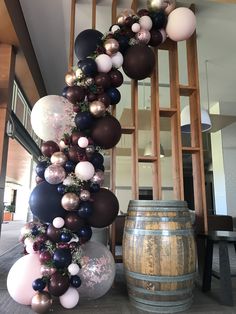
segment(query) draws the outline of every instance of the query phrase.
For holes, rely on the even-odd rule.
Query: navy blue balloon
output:
[[[101,165],[97,167],[96,170],[100,170],[105,171],[105,169],[104,165]]]
[[[80,239],[80,242],[83,243],[90,240],[92,236],[92,230],[90,226],[83,226],[85,227],[81,227],[77,233]]]
[[[69,160],[65,163],[64,168],[65,169],[67,173],[74,172],[76,164],[72,161]]]
[[[34,280],[32,284],[32,288],[36,291],[43,291],[46,286],[46,282],[41,278],[37,278],[39,279]]]
[[[65,86],[62,91],[62,96],[66,98],[68,87],[69,89],[69,86]]]
[[[72,238],[71,234],[67,232],[63,232],[62,234],[61,232],[61,241],[64,242],[69,242]]]
[[[153,23],[153,28],[158,30],[162,28],[165,28],[167,21],[167,17],[164,11],[161,11],[157,12],[152,12],[150,15],[151,18]]]
[[[89,190],[90,192],[95,193],[99,191],[100,189],[100,185],[96,183],[91,183]]]
[[[37,226],[33,226],[31,230],[31,234],[34,236],[37,236],[39,234],[39,230],[38,230]]]
[[[53,219],[57,217],[61,217],[64,218],[68,212],[61,206],[61,200],[62,196],[58,192],[57,187],[59,186],[50,184],[45,181],[43,181],[35,187],[31,193],[29,200],[29,205],[31,210],[34,215],[44,222],[52,223]]]
[[[57,190],[59,194],[63,195],[65,192],[66,186],[62,184],[61,184],[57,186]]]
[[[90,58],[86,58],[86,59],[81,60],[78,62],[78,66],[83,72],[86,76],[90,77],[94,77],[97,73],[97,65],[94,59]]]
[[[103,155],[97,152],[94,152],[90,159],[90,161],[93,165],[95,169],[100,169],[99,167],[103,165],[104,159]]]
[[[111,105],[115,105],[118,104],[121,98],[121,94],[120,94],[119,90],[114,87],[112,87],[107,90],[106,91],[106,92],[110,98],[111,102]]]
[[[116,38],[119,44],[119,50],[123,55],[129,47],[129,38],[127,36],[123,36],[124,35],[120,36],[116,36],[118,37]]]
[[[79,217],[83,218],[87,218],[92,214],[93,210],[93,206],[92,202],[88,201],[84,201],[79,204],[78,213]]]
[[[81,130],[89,129],[92,125],[94,120],[93,121],[93,117],[91,113],[87,111],[83,111],[85,112],[79,112],[75,117],[75,123],[78,129]]]
[[[70,250],[68,249],[62,249],[58,248],[60,249],[56,249],[53,255],[53,262],[56,267],[60,269],[63,268],[67,267],[71,264],[72,260],[72,256]]]
[[[71,285],[76,288],[79,288],[80,287],[82,282],[81,281],[80,277],[77,275],[73,275],[75,276],[71,276],[70,281]]]
[[[83,31],[76,37],[75,42],[75,48],[74,46],[75,53],[78,59],[79,60],[80,60],[84,59],[92,54],[96,51],[97,47],[102,45],[102,40],[103,34],[100,32],[96,30],[92,29],[88,29]]]
[[[38,176],[43,179],[44,179],[44,174],[45,170],[48,166],[48,163],[45,161],[41,161],[43,162],[39,162],[36,167],[35,169],[37,176]]]

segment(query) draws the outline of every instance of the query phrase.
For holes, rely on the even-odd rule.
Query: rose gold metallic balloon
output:
[[[66,175],[65,169],[61,166],[59,165],[53,164],[49,166],[48,166],[45,171],[44,176],[46,181],[50,184],[57,184],[61,183],[65,179]]]
[[[149,31],[142,29],[135,35],[136,39],[138,39],[139,43],[147,44],[150,40],[151,36]]]
[[[52,298],[49,292],[45,291],[40,291],[42,292],[37,292],[33,297],[31,303],[32,310],[37,313],[44,313],[48,312],[48,311],[52,305]]]
[[[79,198],[75,193],[68,193],[64,194],[61,200],[61,204],[64,209],[68,211],[72,211],[76,209],[78,207],[80,199]]]
[[[66,73],[65,77],[65,81],[68,86],[73,86],[76,80],[76,76],[74,72],[72,71],[70,71]]]
[[[117,40],[112,38],[108,39],[107,39],[104,44],[104,48],[105,48],[107,54],[110,56],[116,53],[117,51],[118,53],[119,48],[119,44]]]
[[[50,276],[56,272],[57,270],[56,268],[47,266],[48,265],[42,265],[40,269],[40,271],[42,275],[42,276],[46,276],[46,277]]]
[[[83,190],[80,192],[80,196],[79,196],[81,201],[86,201],[90,199],[90,192],[87,190]]]
[[[147,6],[150,11],[159,12],[157,11],[163,10],[168,14],[174,9],[176,5],[176,1],[174,0],[148,0],[147,2]]]
[[[104,172],[100,170],[97,170],[94,175],[91,179],[91,182],[94,183],[101,185],[103,184],[104,180]]]
[[[106,110],[106,108],[105,104],[100,101],[93,101],[91,104],[90,102],[89,109],[93,116],[98,117],[99,117],[103,116]]]
[[[135,14],[133,10],[131,9],[126,9],[122,11],[121,11],[117,18],[117,23],[121,25],[124,25],[125,21],[126,18]]]
[[[62,152],[56,152],[51,156],[51,160],[50,158],[52,164],[63,166],[66,163],[67,159],[66,155]]]

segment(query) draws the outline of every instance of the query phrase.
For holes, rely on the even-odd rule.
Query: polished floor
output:
[[[22,245],[17,243],[20,228],[23,224],[16,222],[8,224],[4,224],[0,244],[0,314],[26,314],[33,313],[30,307],[21,305],[13,301],[9,295],[6,288],[6,282],[7,274],[11,266],[18,258],[22,256]],[[49,313],[58,313],[69,314],[73,313],[88,314],[123,314],[146,313],[146,312],[139,311],[132,307],[128,298],[122,264],[117,264],[117,271],[115,285],[107,294],[98,300],[90,301],[81,301],[77,307],[71,310],[64,309],[55,301],[52,308]],[[212,286],[212,291],[204,294],[201,291],[199,282],[196,282],[196,286],[194,292],[194,301],[192,306],[189,310],[181,313],[204,314],[214,314],[218,313],[227,314],[236,314],[236,305],[232,307],[224,306],[219,303],[219,281],[213,277]],[[232,249],[230,252],[232,268],[236,271],[236,260],[235,253]],[[235,304],[236,304],[236,278],[232,277],[233,289]],[[216,255],[214,264],[217,265],[217,257]]]

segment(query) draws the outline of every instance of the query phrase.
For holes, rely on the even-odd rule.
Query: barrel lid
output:
[[[183,208],[183,207],[187,208],[187,204],[186,201],[176,200],[138,200],[130,200],[129,205],[129,207],[164,207]]]

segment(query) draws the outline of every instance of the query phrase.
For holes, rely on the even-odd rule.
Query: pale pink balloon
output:
[[[141,29],[135,36],[137,40],[141,43],[146,44],[149,42],[151,37],[150,32],[144,29]]]
[[[90,180],[93,176],[95,172],[94,166],[90,162],[86,161],[82,161],[78,163],[75,168],[75,173],[78,178],[84,181]]]
[[[191,37],[196,28],[196,18],[194,14],[190,9],[183,7],[179,7],[171,12],[168,17],[168,20],[166,28],[167,35],[173,40],[176,41],[181,41],[186,40]]]
[[[63,227],[65,222],[63,218],[61,217],[57,217],[53,219],[53,226],[56,228],[62,228]]]
[[[131,28],[134,33],[136,33],[140,31],[141,27],[139,23],[134,23]]]
[[[152,24],[152,19],[148,16],[143,16],[139,19],[139,23],[141,27],[141,29],[146,29],[144,30],[150,31],[152,27],[153,23]]]
[[[76,288],[70,287],[69,287],[67,291],[62,295],[59,298],[60,302],[63,307],[67,309],[71,309],[75,307],[78,304],[79,300],[79,293]]]
[[[123,55],[118,51],[117,53],[111,56],[111,58],[112,66],[117,69],[121,67],[123,63]]]
[[[79,268],[78,264],[74,263],[71,263],[68,267],[68,272],[73,276],[78,274],[80,270],[80,266]]]
[[[95,61],[97,65],[98,71],[99,72],[101,72],[106,73],[110,71],[112,67],[112,62],[110,57],[106,54],[101,54],[97,57],[96,57]]]
[[[45,171],[44,176],[46,181],[51,184],[57,184],[62,183],[66,176],[66,173],[63,167],[59,165],[53,164],[49,166],[48,166]]]
[[[41,264],[39,260],[39,254],[29,254],[22,257],[15,262],[11,268],[8,274],[7,281],[7,288],[9,293],[13,300],[21,304],[27,305],[31,304],[32,297],[36,294],[32,287],[32,282],[36,279],[41,277],[41,271],[40,273]]]
[[[78,140],[78,145],[82,148],[86,148],[88,146],[89,142],[87,138],[85,137],[80,137]]]

